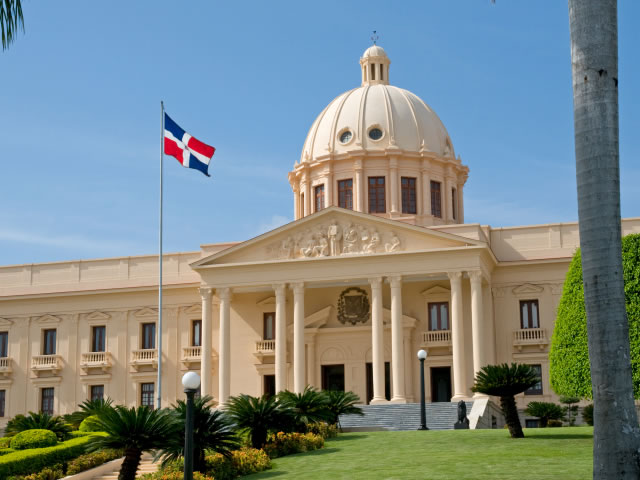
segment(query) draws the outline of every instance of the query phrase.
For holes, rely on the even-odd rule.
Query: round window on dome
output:
[[[378,140],[382,138],[383,134],[382,130],[378,128],[372,128],[369,132],[369,137],[373,140]]]
[[[351,131],[347,130],[343,132],[340,135],[339,139],[342,144],[346,144],[350,142],[353,136]]]

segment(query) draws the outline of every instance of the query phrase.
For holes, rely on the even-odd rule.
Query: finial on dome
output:
[[[370,37],[373,42],[373,45],[376,45],[378,38],[379,40],[379,35],[378,37],[377,33],[375,29],[373,32],[373,35]]]

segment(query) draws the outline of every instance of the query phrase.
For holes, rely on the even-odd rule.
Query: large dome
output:
[[[338,154],[361,149],[383,151],[390,148],[399,149],[409,152],[427,151],[446,158],[455,155],[447,130],[435,112],[416,95],[404,89],[389,85],[388,72],[389,60],[381,46],[373,46],[366,50],[362,57],[362,85],[338,96],[323,110],[313,123],[305,141],[301,157],[301,162],[310,161],[329,154]]]

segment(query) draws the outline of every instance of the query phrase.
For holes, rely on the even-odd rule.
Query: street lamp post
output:
[[[187,403],[185,425],[184,467],[184,480],[193,480],[193,444],[194,416],[194,396],[200,384],[200,376],[194,372],[188,372],[182,377],[182,382],[187,398]]]
[[[418,430],[428,430],[426,423],[426,412],[425,391],[424,368],[424,362],[427,357],[427,352],[422,349],[418,351],[417,355],[420,362],[420,389],[421,411],[421,424]]]

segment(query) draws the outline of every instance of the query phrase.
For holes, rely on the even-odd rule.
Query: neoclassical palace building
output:
[[[125,405],[154,405],[157,393],[158,337],[162,343],[162,406],[182,397],[181,376],[190,369],[202,374],[201,391],[224,403],[231,395],[275,393],[286,388],[298,392],[308,384],[318,388],[353,390],[366,403],[405,403],[419,400],[419,365],[415,352],[426,349],[426,396],[430,403],[472,398],[473,375],[485,364],[514,361],[535,366],[541,381],[518,399],[521,407],[531,400],[555,400],[549,386],[548,353],[556,312],[569,262],[579,243],[577,222],[501,228],[464,222],[464,188],[470,170],[455,153],[452,140],[436,113],[416,95],[390,84],[390,59],[381,47],[373,45],[360,58],[361,85],[334,98],[313,122],[299,160],[287,175],[293,191],[294,222],[241,243],[203,244],[199,251],[165,254],[163,332],[158,336],[157,283],[158,259],[152,255],[0,267],[0,415],[6,419],[29,410],[65,414],[87,399],[108,396]],[[640,218],[622,220],[623,234],[640,231]]]

